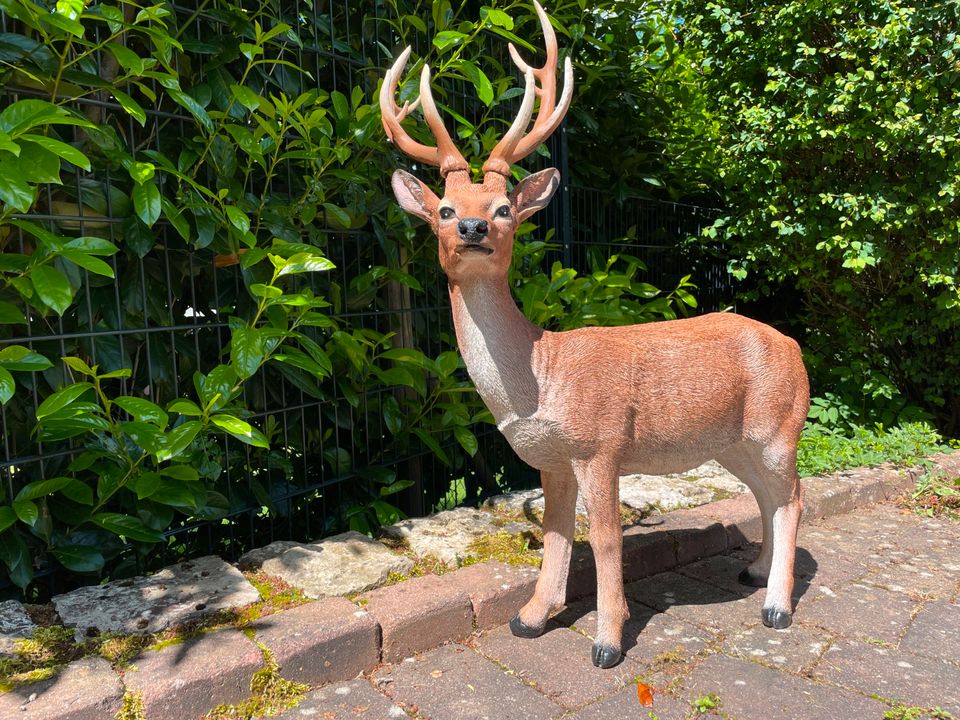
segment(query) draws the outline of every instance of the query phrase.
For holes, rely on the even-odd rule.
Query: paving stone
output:
[[[728,591],[739,596],[751,594],[759,589],[741,585],[738,580],[738,574],[747,567],[748,563],[745,559],[732,555],[716,555],[693,563],[678,567],[675,572],[699,581]]]
[[[114,717],[121,708],[123,689],[120,680],[107,661],[100,658],[86,658],[70,664],[54,677],[50,679],[16,688],[9,692],[0,694],[0,717],[9,720],[100,720]]]
[[[317,689],[307,694],[296,707],[286,711],[277,716],[283,720],[353,720],[357,718],[371,720],[407,720],[408,716],[404,710],[392,702],[371,686],[367,680],[359,679],[348,682],[340,682]]]
[[[805,625],[821,626],[849,638],[863,638],[897,644],[910,622],[912,613],[917,604],[906,595],[856,583],[804,604],[802,613],[798,613],[795,619]]]
[[[386,662],[397,662],[416,653],[425,651],[445,643],[467,637],[472,631],[473,612],[469,595],[454,583],[446,582],[443,577],[428,575],[367,593],[359,600],[381,627],[382,659]]]
[[[405,541],[413,553],[419,557],[433,557],[452,567],[456,567],[464,559],[478,556],[475,551],[470,550],[470,545],[480,538],[500,532],[507,532],[511,534],[534,533],[539,529],[529,523],[516,522],[506,527],[495,524],[494,517],[490,513],[465,507],[441,512],[424,518],[413,518],[382,528],[381,533],[385,536]]]
[[[386,582],[391,573],[406,574],[413,566],[413,561],[395,553],[381,543],[357,532],[351,531],[308,545],[300,545],[289,549],[278,556],[263,562],[262,569],[304,592],[309,597],[316,598],[351,594],[365,591],[379,586]]]
[[[683,690],[691,701],[709,695],[716,695],[720,701],[719,710],[724,716],[744,720],[770,720],[774,718],[788,718],[792,720],[823,720],[827,718],[850,718],[879,719],[888,707],[877,701],[847,690],[813,683],[806,679],[755,663],[722,655],[715,655],[708,658],[683,680]]]
[[[743,596],[675,572],[665,572],[648,578],[639,580],[625,585],[625,592],[629,598],[663,612],[676,605],[706,605],[731,601]]]
[[[207,556],[165,568],[153,575],[81,588],[53,598],[54,605],[65,626],[76,628],[78,638],[96,632],[135,633],[150,633],[225,609],[237,608],[260,600],[260,594],[237,569],[216,556]]]
[[[504,671],[469,648],[457,645],[448,645],[377,671],[374,679],[383,692],[412,712],[419,711],[417,716],[430,720],[544,720],[559,716],[564,710],[517,677]]]
[[[659,691],[657,687],[653,689],[653,706],[648,708],[640,705],[635,684],[631,683],[622,690],[568,717],[578,720],[611,720],[615,718],[639,718],[645,720],[652,717],[662,720],[685,720],[691,715],[691,707],[688,702]]]
[[[541,637],[530,639],[513,637],[508,627],[497,628],[483,635],[477,643],[480,652],[508,669],[524,680],[533,682],[539,691],[555,702],[566,708],[576,708],[621,689],[641,672],[642,667],[628,657],[612,669],[602,670],[592,665],[591,654],[593,641],[578,632],[552,625]],[[561,657],[563,664],[557,665]]]
[[[688,660],[705,648],[707,644],[714,641],[715,635],[673,615],[657,612],[641,604],[628,601],[630,616],[624,626],[623,637],[623,650],[627,657],[641,664],[645,675],[658,671],[664,666]],[[585,601],[569,606],[552,621],[576,630],[592,640],[596,638],[597,626],[597,614],[594,601]]]
[[[178,645],[168,646],[158,651],[148,650],[135,658],[124,674],[125,685],[131,691],[141,693],[147,718],[167,720],[194,720],[220,704],[235,704],[251,696],[251,681],[253,674],[264,666],[262,651],[239,630],[229,629],[201,635]]]
[[[466,567],[444,576],[445,582],[456,585],[470,597],[477,629],[487,629],[508,622],[533,595],[539,573],[538,569],[528,565],[511,565],[499,562],[486,562]]]
[[[916,598],[950,600],[956,595],[960,578],[960,573],[954,574],[942,567],[937,568],[921,560],[920,562],[907,561],[886,564],[864,576],[861,580],[864,584],[874,585],[890,590],[904,593]]]
[[[0,602],[0,656],[15,653],[17,640],[31,638],[36,626],[27,614],[22,604],[14,600]]]
[[[825,631],[794,625],[784,630],[774,632],[762,625],[759,619],[756,625],[731,635],[722,643],[721,648],[724,653],[794,673],[799,674],[813,667],[832,643],[832,635]]]
[[[918,654],[956,662],[960,660],[960,605],[941,601],[926,603],[910,625],[900,645],[901,649]]]
[[[960,667],[937,659],[918,656],[891,648],[880,647],[850,640],[840,640],[827,651],[816,670],[817,675],[830,681],[866,694],[878,696],[888,701],[897,701],[908,706],[939,707],[953,714],[960,714]]]
[[[294,681],[318,685],[334,681],[351,679],[377,665],[380,658],[379,627],[367,611],[358,609],[356,605],[342,598],[327,598],[262,618],[251,625],[256,634],[256,638],[268,648],[279,665],[283,677]]]

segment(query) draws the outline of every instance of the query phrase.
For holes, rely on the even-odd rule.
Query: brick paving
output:
[[[353,716],[395,718],[399,709],[420,720],[547,719],[604,720],[618,718],[681,720],[714,715],[732,720],[808,719],[879,720],[892,711],[892,717],[937,718],[960,714],[960,523],[918,517],[887,502],[801,527],[794,626],[781,632],[765,628],[758,619],[764,591],[739,586],[735,578],[758,547],[738,548],[627,584],[632,617],[625,628],[625,661],[605,672],[591,666],[589,652],[597,621],[593,597],[573,602],[553,619],[542,637],[532,640],[513,638],[505,626],[476,631],[468,638],[377,668],[352,684],[370,696],[355,706]],[[343,696],[326,689],[327,702],[312,696],[309,705],[286,712],[283,720],[305,717],[345,718]],[[635,684],[639,678],[654,688],[654,707],[640,707]],[[379,703],[376,716],[368,714],[372,699]]]
[[[686,720],[710,715],[729,719],[960,720],[960,523],[920,517],[897,508],[890,499],[913,486],[919,471],[880,467],[805,479],[807,510],[797,551],[794,625],[782,632],[765,628],[759,618],[764,591],[739,585],[736,577],[758,553],[759,517],[756,502],[747,495],[670,513],[625,530],[624,571],[630,616],[624,630],[624,661],[608,671],[593,667],[589,656],[597,625],[593,557],[587,544],[575,544],[568,587],[569,604],[551,620],[543,637],[532,640],[513,638],[505,624],[533,592],[536,570],[491,561],[438,576],[419,577],[349,599],[333,597],[265,616],[242,627],[216,630],[146,651],[119,668],[97,658],[76,659],[51,678],[0,692],[0,720],[106,720],[116,717],[122,703],[138,702],[146,720],[196,720],[219,704],[244,703],[258,683],[275,674],[311,688],[281,720],[367,718],[433,720],[601,720],[619,718]],[[933,460],[943,473],[960,476],[960,452]],[[654,707],[641,707],[637,695],[638,680],[654,689]]]

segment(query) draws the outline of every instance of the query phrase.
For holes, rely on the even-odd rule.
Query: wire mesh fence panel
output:
[[[0,594],[43,599],[106,573],[118,577],[151,570],[183,557],[217,553],[233,560],[243,552],[279,539],[310,540],[351,528],[370,531],[405,514],[426,514],[537,482],[491,425],[481,423],[482,407],[456,358],[446,286],[429,233],[404,218],[391,199],[389,172],[408,163],[385,143],[376,110],[376,90],[394,52],[406,42],[426,52],[437,21],[414,2],[405,7],[379,2],[178,3],[153,9],[104,2],[73,18],[27,0],[17,0],[0,13],[0,56],[8,66],[0,107],[23,108],[25,99],[53,104],[85,124],[51,124],[44,132],[88,157],[89,167],[67,150],[62,165],[18,208],[7,202],[0,226],[4,279],[0,351],[20,347],[49,361],[43,369],[13,369],[16,391],[0,408],[0,520],[6,568]],[[711,216],[700,208],[638,200],[615,205],[597,191],[573,187],[561,191],[527,240],[546,240],[548,256],[587,273],[611,253],[633,254],[646,263],[648,282],[670,286],[690,270],[677,245]],[[329,271],[291,274],[277,293],[330,303],[293,333],[290,318],[263,306],[272,269],[265,249],[278,245],[288,265],[296,251],[313,247],[335,266]],[[440,76],[438,98],[446,108],[487,128],[505,126],[519,99],[489,109],[463,78]],[[244,364],[237,336],[257,331],[264,362],[248,377],[218,379]],[[729,293],[721,271],[705,262],[697,280],[707,307],[721,306]],[[69,387],[80,393],[62,405],[77,411],[51,431],[36,415],[54,416]],[[500,37],[492,37],[488,74],[509,73]],[[551,164],[564,168],[566,145],[560,132],[548,145]],[[164,454],[191,423],[203,425],[173,459]],[[68,250],[103,247],[102,265]],[[167,410],[152,421],[134,398]],[[263,435],[265,443],[252,442],[244,423]],[[279,337],[297,350],[272,350]],[[159,432],[162,447],[146,450]],[[129,517],[126,536],[115,524]]]

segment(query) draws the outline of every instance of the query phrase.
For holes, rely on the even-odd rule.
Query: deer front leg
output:
[[[510,622],[511,631],[515,636],[529,638],[541,635],[551,614],[562,607],[566,600],[566,589],[575,525],[575,510],[577,494],[577,483],[572,473],[550,473],[543,471],[541,475],[545,504],[543,521],[544,539],[543,561],[533,597]]]
[[[597,572],[598,629],[592,652],[593,665],[602,668],[610,668],[621,660],[623,626],[629,612],[624,593],[622,567],[622,531],[619,509],[619,467],[617,463],[597,458],[576,468],[577,479],[583,493],[588,512],[590,544],[594,555]]]

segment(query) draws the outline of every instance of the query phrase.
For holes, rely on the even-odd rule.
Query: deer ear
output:
[[[560,184],[560,172],[553,168],[549,168],[527,176],[510,192],[510,199],[516,210],[519,222],[521,222],[547,205]]]
[[[420,180],[406,171],[396,170],[392,177],[392,186],[398,203],[405,211],[432,223],[439,200],[436,194]]]

